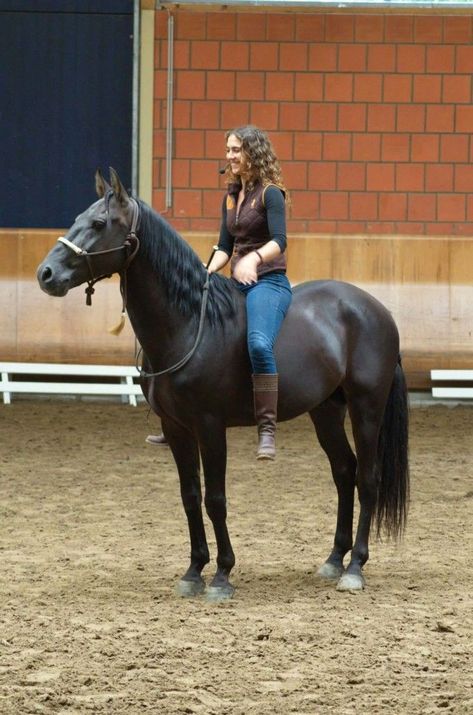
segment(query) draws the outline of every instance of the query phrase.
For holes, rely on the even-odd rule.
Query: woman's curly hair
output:
[[[226,131],[226,141],[232,134],[241,141],[241,148],[246,160],[245,177],[250,187],[258,181],[264,186],[274,184],[280,188],[287,194],[287,190],[285,186],[280,165],[270,140],[264,131],[253,125],[247,125]],[[228,165],[226,171],[227,183],[234,183],[236,179]]]

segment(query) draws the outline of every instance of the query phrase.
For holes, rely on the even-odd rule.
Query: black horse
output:
[[[214,273],[210,277],[193,249],[146,203],[131,198],[112,169],[110,186],[97,171],[95,184],[100,199],[78,216],[65,238],[60,238],[36,272],[41,288],[50,295],[65,296],[69,289],[87,282],[89,296],[97,279],[119,272],[124,305],[146,358],[142,383],[143,393],[154,411],[159,415],[179,473],[181,494],[190,533],[190,566],[178,584],[181,595],[197,595],[206,589],[201,573],[210,558],[203,521],[200,464],[202,458],[205,486],[205,508],[214,528],[217,547],[217,570],[207,590],[208,598],[229,598],[234,590],[228,578],[235,560],[226,524],[226,427],[254,424],[251,370],[246,344],[245,302],[232,280]],[[399,334],[390,313],[374,297],[350,284],[329,280],[304,283],[295,288],[292,305],[278,337],[275,353],[280,377],[279,420],[288,420],[308,411],[320,443],[328,457],[338,494],[338,511],[333,550],[318,572],[324,578],[337,579],[339,591],[364,588],[362,569],[367,560],[370,526],[397,538],[405,527],[409,489],[408,460],[408,415],[406,383],[399,356]],[[355,484],[360,504],[358,527],[353,543],[353,517]],[[350,446],[344,427],[347,410],[350,416],[356,455]],[[342,560],[351,549],[351,558],[345,570]]]

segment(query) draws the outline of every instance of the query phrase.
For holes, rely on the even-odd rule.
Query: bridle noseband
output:
[[[126,308],[126,273],[130,264],[135,257],[139,249],[139,240],[136,234],[139,218],[139,206],[136,200],[130,197],[130,201],[132,205],[132,217],[131,226],[124,242],[122,245],[114,248],[90,252],[74,244],[66,238],[61,236],[57,240],[70,249],[78,256],[84,256],[86,260],[90,276],[85,290],[86,296],[86,304],[91,307],[92,301],[92,295],[95,291],[94,286],[100,280],[111,277],[111,274],[103,274],[99,276],[95,275],[91,258],[108,254],[124,250],[128,254],[122,270],[119,274],[121,281],[121,290],[123,298],[123,313]],[[105,199],[108,213],[108,209],[109,195]]]

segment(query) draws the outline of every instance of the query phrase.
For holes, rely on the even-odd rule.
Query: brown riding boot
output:
[[[277,413],[278,389],[278,374],[256,374],[252,376],[253,381],[254,401],[255,416],[258,428],[259,442],[257,453],[257,459],[264,459],[275,460],[275,437]]]

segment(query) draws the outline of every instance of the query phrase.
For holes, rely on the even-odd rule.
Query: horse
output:
[[[209,274],[197,254],[157,212],[127,192],[115,171],[111,168],[108,183],[98,169],[94,177],[98,200],[79,215],[65,237],[60,237],[38,268],[37,276],[41,289],[51,296],[65,296],[69,290],[87,282],[88,303],[96,281],[119,273],[123,304],[143,352],[141,386],[146,400],[160,419],[177,468],[190,539],[190,564],[176,586],[181,596],[196,596],[205,592],[209,600],[231,599],[235,591],[229,577],[236,561],[226,522],[227,513],[226,492],[227,427],[254,425],[251,368],[247,349],[245,302],[233,279],[217,274]],[[333,547],[317,573],[322,578],[333,580],[340,591],[362,590],[366,585],[362,570],[369,557],[370,530],[398,539],[405,530],[409,498],[408,429],[408,394],[399,351],[399,333],[390,312],[375,298],[352,284],[331,280],[319,280],[298,284],[274,349],[280,380],[278,421],[286,421],[308,412],[320,444],[328,458],[339,499]],[[208,586],[201,573],[210,559],[203,518],[200,460],[203,468],[206,512],[214,529],[217,552],[215,572]],[[355,486],[359,502],[359,519],[353,540]],[[354,445],[352,449],[344,426],[349,413]],[[348,565],[343,561],[350,551]]]

